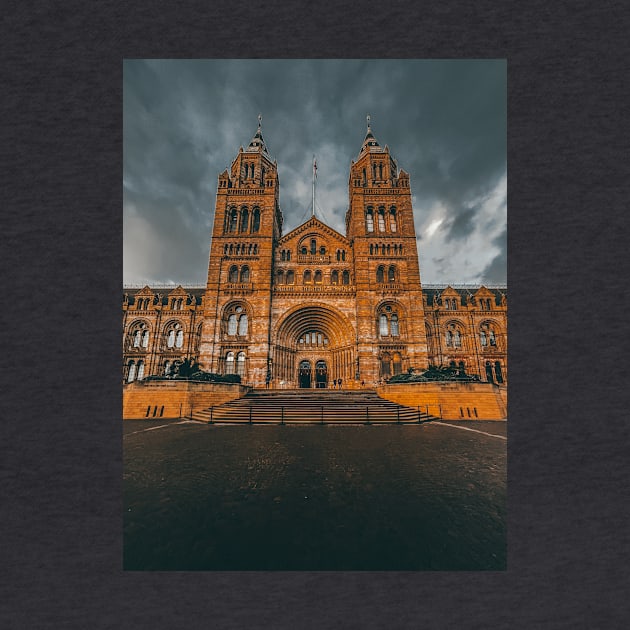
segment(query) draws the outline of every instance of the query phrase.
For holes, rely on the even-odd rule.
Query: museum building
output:
[[[182,359],[195,359],[206,372],[239,374],[243,383],[256,387],[287,388],[327,388],[340,379],[345,387],[373,386],[408,370],[422,371],[430,365],[458,367],[488,383],[507,384],[507,286],[421,285],[409,175],[397,165],[387,146],[381,148],[369,125],[357,158],[351,162],[345,236],[314,216],[284,235],[277,165],[267,150],[260,126],[246,149],[241,147],[230,168],[219,175],[206,287],[125,287],[123,301],[123,379],[126,384],[153,375],[169,376]]]

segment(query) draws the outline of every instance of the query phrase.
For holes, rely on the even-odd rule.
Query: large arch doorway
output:
[[[316,363],[315,377],[316,381],[315,388],[326,388],[328,379],[327,374],[327,363],[323,360],[318,360]]]
[[[299,388],[311,388],[311,365],[308,360],[304,360],[299,363],[298,378]]]
[[[292,308],[280,319],[272,336],[274,347],[274,373],[280,388],[313,388],[326,389],[332,379],[343,379],[347,384],[355,377],[356,361],[356,336],[353,326],[345,315],[326,305],[307,303]]]

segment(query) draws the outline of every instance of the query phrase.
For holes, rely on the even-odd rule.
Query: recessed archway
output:
[[[354,378],[354,373],[356,352],[354,327],[345,315],[330,306],[319,303],[312,303],[299,306],[287,311],[281,319],[273,332],[275,378],[282,387],[317,388],[327,388],[332,379],[337,378],[347,380]]]

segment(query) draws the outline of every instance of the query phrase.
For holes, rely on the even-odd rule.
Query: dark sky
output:
[[[507,234],[506,97],[506,60],[443,61],[401,60],[128,60],[124,62],[124,154],[123,159],[124,283],[205,284],[218,174],[234,160],[240,146],[246,147],[257,129],[257,116],[261,113],[263,137],[279,168],[280,198],[285,233],[309,218],[311,201],[312,159],[315,154],[318,167],[316,210],[319,217],[332,227],[345,234],[344,218],[348,203],[349,162],[357,157],[366,133],[366,115],[370,113],[372,131],[382,147],[388,145],[399,166],[410,174],[422,283],[505,283]]]

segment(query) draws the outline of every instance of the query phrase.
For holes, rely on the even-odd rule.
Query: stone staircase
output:
[[[253,389],[243,397],[221,405],[201,410],[194,410],[190,419],[210,423],[260,423],[277,424],[290,423],[319,424],[346,423],[350,424],[383,423],[420,423],[439,419],[416,408],[403,406],[379,397],[374,390],[309,390],[305,389],[285,390],[269,390]]]

